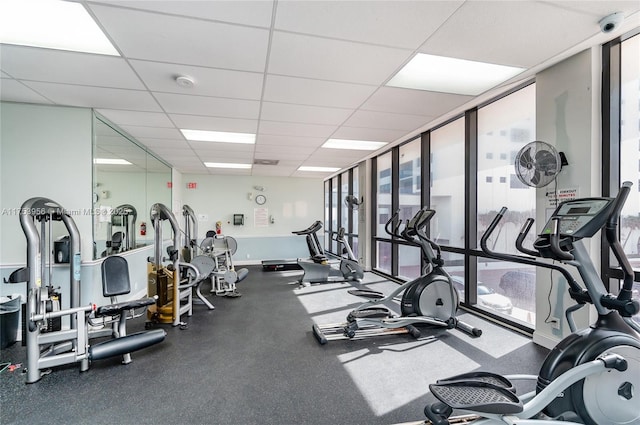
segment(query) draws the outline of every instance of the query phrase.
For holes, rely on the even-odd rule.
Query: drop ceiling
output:
[[[346,168],[372,154],[368,152],[320,148],[328,138],[368,140],[399,143],[479,102],[475,97],[391,87],[385,85],[416,53],[424,53],[525,68],[525,72],[478,97],[485,98],[533,77],[538,71],[570,55],[615,37],[600,33],[598,21],[612,12],[624,12],[627,24],[639,25],[640,2],[636,1],[314,1],[81,1],[122,56],[118,57],[0,44],[0,92],[1,100],[93,108],[182,173],[314,177],[328,174],[297,171],[302,165]],[[186,141],[181,128],[258,134],[254,145]],[[255,163],[251,170],[206,169],[204,162]],[[180,75],[192,77],[194,87],[181,87],[174,79]],[[271,159],[276,165],[260,163]]]

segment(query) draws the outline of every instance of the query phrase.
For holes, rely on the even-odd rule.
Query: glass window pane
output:
[[[507,316],[514,320],[530,326],[535,326],[536,306],[535,298],[536,276],[536,268],[532,266],[482,258],[477,258],[478,282],[478,306],[495,313]],[[550,316],[562,317],[563,311],[554,312]]]
[[[519,228],[527,217],[535,217],[535,201],[536,189],[522,184],[515,175],[514,160],[517,153],[525,144],[535,140],[535,85],[532,84],[508,96],[490,104],[478,110],[478,148],[477,213],[478,247],[480,238],[495,215],[503,206],[507,206],[509,210],[501,225]],[[493,243],[494,249],[502,252],[516,253],[514,233],[504,231],[497,229]],[[505,177],[509,184],[500,183],[499,177]],[[505,154],[509,155],[486,155],[489,153]]]
[[[353,194],[357,199],[361,199],[361,196],[359,188],[359,171],[358,167],[353,169]],[[353,224],[352,232],[357,235],[358,233],[359,210],[355,209],[353,212],[353,217],[352,226]],[[355,249],[353,253],[356,253]]]
[[[331,223],[331,229],[325,229],[325,232],[336,232],[338,229],[338,207],[339,203],[338,194],[338,177],[336,176],[331,179],[332,184],[331,201],[332,218]],[[336,241],[331,238],[330,244],[331,248],[330,251],[337,254],[337,245]]]
[[[399,147],[399,197],[400,219],[404,220],[412,218],[421,207],[421,140],[418,139]]]
[[[451,277],[454,288],[458,293],[460,303],[465,300],[464,291],[465,284],[464,279],[465,268],[464,263],[464,255],[443,251],[442,254],[442,258],[444,262],[444,267]]]
[[[349,194],[349,172],[341,173],[341,193],[340,197],[341,197],[339,205],[342,211],[341,218],[341,227],[344,227],[347,232],[349,231],[348,222],[351,211],[345,206],[344,200]]]
[[[404,245],[399,245],[398,273],[399,277],[408,280],[413,280],[421,275],[421,248]]]
[[[330,221],[330,181],[326,180],[324,183],[324,202],[325,206],[324,223],[324,229],[328,229]],[[324,243],[324,250],[328,250],[330,246],[329,244],[330,240],[326,231],[325,230]]]
[[[376,244],[377,253],[376,264],[376,269],[384,273],[390,274],[392,273],[391,266],[392,247],[390,243],[378,241]]]
[[[640,270],[640,133],[640,35],[637,35],[621,43],[621,82],[620,129],[620,166],[621,182],[630,181],[634,184],[622,212],[621,221],[621,242],[634,270]],[[636,283],[636,287],[640,292],[640,283]]]
[[[391,200],[392,177],[391,172],[392,159],[391,152],[377,157],[377,196],[376,215],[377,219],[376,232],[375,236],[382,237],[391,237],[385,232],[384,228],[387,221],[393,213],[391,210],[392,207]]]
[[[465,134],[464,119],[461,118],[436,130],[431,133],[431,152],[430,165],[431,171],[430,206],[437,212],[431,222],[431,234],[438,244],[446,246],[464,247],[465,242],[464,238],[465,176],[464,170],[465,166]]]

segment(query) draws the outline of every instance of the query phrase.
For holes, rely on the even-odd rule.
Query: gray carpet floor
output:
[[[106,424],[113,425],[146,424],[247,424],[311,424],[324,425],[389,424],[423,420],[422,408],[432,399],[427,385],[439,378],[480,369],[503,373],[536,373],[547,351],[535,345],[527,338],[465,313],[460,317],[483,330],[481,338],[474,338],[456,330],[426,329],[418,340],[406,335],[387,336],[355,341],[334,341],[320,347],[311,331],[312,324],[343,320],[349,309],[358,304],[358,299],[345,292],[351,285],[339,283],[300,288],[292,284],[302,271],[264,272],[260,266],[251,266],[249,277],[239,285],[241,298],[209,297],[216,307],[212,312],[198,305],[186,331],[166,326],[168,334],[164,343],[133,353],[132,364],[121,366],[118,358],[95,361],[87,372],[81,373],[76,365],[58,367],[35,384],[26,385],[22,368],[0,373],[0,424]],[[0,362],[25,363],[25,348],[17,343],[0,352]],[[144,319],[130,320],[129,333],[144,329]],[[381,282],[365,285],[375,289],[391,288],[394,283]],[[379,277],[368,274],[367,279],[375,282]]]

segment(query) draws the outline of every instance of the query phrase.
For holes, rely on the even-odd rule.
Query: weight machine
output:
[[[88,370],[90,362],[115,356],[123,355],[123,363],[130,363],[130,353],[165,340],[166,332],[161,329],[126,335],[126,312],[153,304],[153,298],[121,302],[98,307],[94,304],[80,306],[81,282],[81,244],[79,232],[73,219],[58,203],[46,198],[36,197],[25,201],[20,210],[20,222],[27,240],[27,266],[11,273],[8,282],[12,283],[27,282],[27,300],[25,308],[26,354],[26,383],[38,382],[49,368],[66,364],[79,363],[81,372]],[[61,305],[61,295],[52,282],[52,222],[62,222],[69,235],[69,308],[63,309]],[[129,293],[128,268],[115,270],[110,267],[110,263],[120,256],[104,259],[102,267],[103,277],[103,295],[108,296]],[[118,325],[113,328],[113,338],[93,345],[88,344],[92,335],[89,328],[89,322],[95,319],[105,322],[118,321]],[[62,317],[69,317],[69,329],[63,329]]]

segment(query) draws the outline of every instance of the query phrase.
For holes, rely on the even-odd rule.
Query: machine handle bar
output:
[[[570,261],[574,259],[574,256],[568,252],[565,251],[560,248],[560,233],[559,229],[560,217],[552,217],[551,219],[553,222],[553,230],[550,235],[550,246],[551,250],[558,259],[565,261]]]
[[[556,264],[547,263],[538,261],[534,258],[522,256],[494,252],[488,248],[487,243],[488,239],[499,223],[507,211],[507,207],[502,207],[500,211],[495,217],[481,238],[481,246],[482,250],[488,257],[501,260],[551,269],[560,272],[566,279],[570,287],[569,291],[573,299],[580,303],[591,302],[589,296],[575,280],[568,270]]]
[[[525,248],[523,245],[524,240],[529,233],[530,229],[534,222],[534,218],[527,218],[520,231],[518,236],[516,240],[516,247],[519,251],[531,256],[536,257],[540,257],[540,254],[536,251]]]

